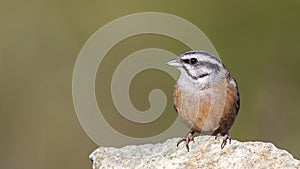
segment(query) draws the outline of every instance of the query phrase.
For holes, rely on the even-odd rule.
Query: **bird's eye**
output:
[[[199,61],[195,58],[191,58],[189,61],[190,64],[193,65],[197,63]]]

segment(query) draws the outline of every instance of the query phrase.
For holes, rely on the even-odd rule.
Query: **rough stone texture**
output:
[[[90,158],[93,162],[93,169],[108,168],[173,168],[216,168],[229,169],[234,168],[238,169],[243,168],[272,168],[289,169],[300,168],[300,161],[293,158],[293,156],[286,151],[276,148],[272,143],[254,142],[241,142],[232,140],[231,144],[227,144],[224,149],[220,149],[221,138],[216,140],[210,136],[201,136],[195,138],[195,142],[190,142],[190,152],[187,151],[183,143],[177,148],[176,144],[179,138],[170,139],[161,144],[149,144],[137,146],[127,146],[122,148],[102,147],[95,150],[90,156]]]

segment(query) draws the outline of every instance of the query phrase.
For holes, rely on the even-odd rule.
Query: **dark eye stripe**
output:
[[[218,64],[216,64],[206,61],[202,61],[204,62],[200,62],[196,65],[199,66],[204,66],[215,71],[220,71],[220,68]]]
[[[187,64],[189,64],[189,59],[181,59],[181,61]]]
[[[199,61],[195,58],[190,58],[192,59],[181,59],[181,61],[187,64],[194,65]]]
[[[220,63],[222,62],[215,56],[204,51],[194,50],[191,51],[186,52],[180,55],[182,56],[186,55],[199,54],[204,55],[210,58],[211,59],[212,59]]]
[[[197,62],[199,61],[195,58],[190,58],[192,59],[181,59],[181,61],[187,64],[189,64],[197,67],[198,66],[204,66],[208,68],[216,71],[220,71],[220,68],[218,64],[215,64],[208,61],[203,61]]]

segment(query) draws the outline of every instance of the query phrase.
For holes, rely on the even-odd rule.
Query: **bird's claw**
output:
[[[177,146],[178,147],[180,143],[185,142],[186,147],[188,152],[189,152],[189,142],[193,141],[194,143],[194,138],[192,133],[189,133],[187,136],[178,141]]]
[[[229,140],[229,144],[231,144],[231,137],[227,134],[225,134],[225,135],[222,142],[221,147],[221,149],[223,149],[227,143],[227,140]]]

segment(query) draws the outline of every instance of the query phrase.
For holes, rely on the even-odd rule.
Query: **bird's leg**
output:
[[[191,131],[190,133],[183,138],[178,141],[177,146],[178,147],[180,143],[185,141],[185,143],[188,153],[189,151],[189,142],[194,141],[194,139],[193,135],[195,132],[196,131]]]
[[[231,144],[231,137],[230,137],[228,132],[226,132],[223,138],[222,144],[221,145],[221,149],[223,149],[227,143],[227,140],[229,140],[229,144]]]

